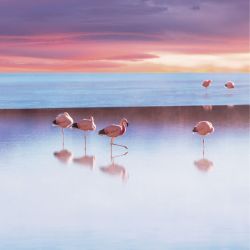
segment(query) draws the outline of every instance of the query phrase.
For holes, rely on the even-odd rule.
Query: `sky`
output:
[[[249,35],[249,0],[96,0],[0,0],[0,72],[246,72],[250,72]]]

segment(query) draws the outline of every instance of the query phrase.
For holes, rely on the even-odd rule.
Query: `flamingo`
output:
[[[83,119],[76,123],[73,123],[72,127],[75,128],[79,129],[84,131],[85,149],[85,154],[86,152],[86,136],[85,132],[90,131],[95,131],[96,129],[96,127],[93,116],[89,117],[89,119]]]
[[[207,88],[212,84],[212,80],[204,80],[202,84],[203,87]]]
[[[204,156],[204,138],[205,136],[210,134],[214,132],[214,128],[212,123],[208,121],[201,121],[197,123],[193,129],[193,132],[197,132],[199,135],[203,136],[203,158]]]
[[[204,105],[203,108],[205,111],[212,111],[213,107],[212,105]]]
[[[126,149],[128,149],[128,147],[124,145],[119,144],[115,144],[114,141],[114,140],[116,137],[124,135],[129,124],[126,118],[121,119],[121,120],[119,125],[115,124],[112,124],[99,131],[99,135],[105,135],[112,138],[110,143],[112,148],[112,145],[114,145],[118,146],[123,147]]]
[[[70,128],[73,123],[73,118],[66,112],[62,113],[57,115],[55,121],[54,119],[53,124],[58,126],[61,127],[62,134],[63,138],[63,149],[64,147],[64,128]]]
[[[230,81],[229,81],[224,85],[227,89],[231,89],[235,88],[235,86],[234,82]]]

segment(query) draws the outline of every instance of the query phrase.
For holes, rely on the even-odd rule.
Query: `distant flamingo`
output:
[[[212,80],[204,80],[202,84],[203,87],[207,88],[212,84]]]
[[[61,127],[62,131],[63,141],[63,149],[64,147],[64,128],[70,128],[73,123],[73,118],[66,112],[59,114],[53,122],[53,124],[58,126]]]
[[[212,111],[213,107],[212,105],[204,105],[203,108],[205,111]]]
[[[204,137],[209,134],[214,132],[214,128],[212,123],[208,121],[201,121],[197,123],[193,129],[193,132],[197,132],[199,135],[203,136],[203,158],[204,156]]]
[[[234,82],[230,81],[228,81],[225,85],[225,86],[227,89],[231,89],[235,88],[235,86]]]
[[[75,128],[79,129],[85,132],[89,131],[93,131],[96,130],[96,127],[93,116],[92,116],[88,119],[83,119],[76,123],[73,123],[72,127]],[[85,152],[86,150],[86,135],[84,132],[85,148]]]
[[[123,118],[121,120],[119,125],[115,124],[112,124],[99,131],[99,135],[105,135],[109,137],[111,137],[111,143],[110,141],[111,146],[114,145],[126,148],[127,150],[128,148],[128,147],[124,145],[116,144],[114,143],[114,139],[119,136],[122,136],[126,131],[126,127],[128,127],[128,123],[127,119]]]

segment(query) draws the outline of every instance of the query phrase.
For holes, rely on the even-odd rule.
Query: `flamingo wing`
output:
[[[119,135],[120,135],[122,129],[121,126],[113,124],[109,126],[105,128],[104,127],[105,134],[110,137],[115,137]]]

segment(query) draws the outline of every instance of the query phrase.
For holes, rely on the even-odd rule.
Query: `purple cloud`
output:
[[[150,39],[169,40],[169,36],[176,36],[181,37],[181,35],[200,36],[238,37],[248,39],[249,17],[249,0],[243,0],[165,0],[131,0],[123,1],[111,0],[107,1],[99,0],[35,0],[0,0],[0,35],[22,35],[82,33],[89,33],[89,39],[84,36],[78,38],[85,39],[102,40],[141,40]]]

